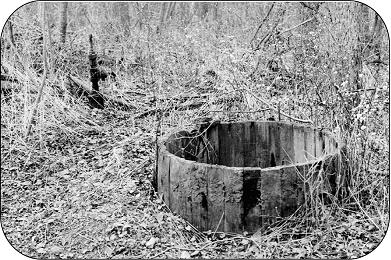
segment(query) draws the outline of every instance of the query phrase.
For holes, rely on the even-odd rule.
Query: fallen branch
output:
[[[68,75],[68,81],[67,83],[71,93],[79,98],[83,96],[90,97],[94,92],[91,86],[88,84],[77,78],[70,75]],[[124,101],[111,97],[106,94],[100,92],[99,95],[103,97],[103,99],[116,106],[118,106],[125,110],[129,110],[136,109],[137,107]]]
[[[183,103],[178,105],[174,105],[164,109],[158,108],[156,108],[150,109],[135,116],[136,119],[141,119],[158,112],[162,113],[166,113],[169,110],[174,110],[181,111],[189,109],[196,109],[202,106],[207,103],[208,100],[203,98],[207,98],[210,94],[200,94],[202,95],[192,96],[183,96],[173,97],[169,98],[169,99],[177,101],[187,101],[192,98],[194,98],[193,102],[189,103]],[[234,96],[232,97],[224,95],[223,96],[219,96],[217,100],[213,102],[214,104],[233,102],[237,100],[241,100],[239,96]]]
[[[174,110],[181,111],[189,109],[195,109],[200,107],[206,103],[205,101],[197,101],[199,102],[195,102],[183,105],[184,104],[182,104],[175,106],[169,107],[164,109],[160,108],[156,108],[150,109],[135,116],[135,119],[141,119],[153,114],[158,113],[165,113],[169,110]]]

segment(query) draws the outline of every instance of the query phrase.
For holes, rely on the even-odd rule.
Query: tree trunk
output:
[[[199,2],[198,5],[198,15],[202,21],[203,20],[206,18],[206,17],[208,13],[209,9],[209,3],[207,2]]]
[[[169,3],[167,2],[163,2],[163,4],[161,4],[160,18],[160,22],[158,26],[157,24],[156,31],[156,33],[160,33],[162,30],[164,26],[166,19],[168,8]]]
[[[65,43],[66,39],[67,20],[67,14],[68,2],[63,2],[61,6],[60,26],[60,41],[63,45]]]
[[[166,13],[166,17],[165,21],[166,21],[173,18],[174,13],[176,4],[176,2],[170,2]]]
[[[15,42],[14,38],[13,29],[11,21],[8,21],[9,37],[10,43],[14,46],[15,46]]]
[[[121,6],[121,23],[124,28],[125,36],[129,36],[130,34],[130,19],[129,10],[129,6],[127,2],[122,2],[120,6]]]
[[[38,95],[35,101],[33,109],[28,120],[28,121],[25,134],[25,139],[27,139],[30,133],[32,126],[33,120],[38,109],[38,106],[41,100],[43,94],[43,90],[45,86],[48,69],[47,60],[47,36],[45,35],[46,27],[45,29],[46,19],[46,3],[42,3],[42,23],[43,51],[43,57],[44,71],[40,88],[39,87]]]
[[[380,18],[376,13],[375,16],[375,17],[373,29],[373,39],[374,43],[373,44],[373,51],[375,55],[375,60],[377,63],[376,69],[375,72],[375,78],[379,78],[379,73],[381,61],[382,61],[381,58],[382,36],[383,35],[382,32],[383,25]]]

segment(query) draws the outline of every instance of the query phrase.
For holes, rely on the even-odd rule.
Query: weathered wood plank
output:
[[[289,125],[281,124],[279,125],[280,133],[280,155],[281,163],[278,165],[289,165],[294,163],[294,154],[295,156],[294,149],[294,135],[293,126]]]
[[[208,169],[208,213],[208,229],[213,231],[217,229],[219,231],[224,231],[224,224],[225,204],[225,190],[226,188],[224,182],[224,176],[226,172],[225,168],[213,167]]]
[[[243,157],[244,155],[243,162],[245,167],[258,167],[258,166],[256,158],[256,152],[257,142],[256,138],[257,134],[256,132],[257,130],[255,122],[247,122],[243,124]]]
[[[231,163],[229,166],[243,167],[244,165],[244,160],[243,139],[243,135],[244,133],[243,124],[230,124],[229,131],[230,129],[230,135],[231,137],[229,141],[231,146],[233,149],[230,150],[231,154],[230,153],[231,159]]]
[[[325,153],[325,137],[323,132],[319,132],[315,135],[317,136],[316,141],[316,155],[318,158],[324,155]]]
[[[260,186],[261,194],[260,202],[261,206],[261,220],[262,226],[266,226],[276,221],[277,217],[281,216],[280,215],[281,209],[281,176],[280,178],[281,173],[281,169],[266,169],[261,171],[261,188]]]
[[[281,180],[280,178],[281,186],[281,217],[286,217],[294,213],[297,208],[297,192],[298,186],[297,169],[294,165],[289,167],[285,167],[281,169]]]
[[[163,195],[163,199],[166,204],[166,205],[170,206],[169,201],[170,180],[170,160],[169,156],[168,156],[163,153],[161,153],[159,157],[158,174],[158,189],[159,193]]]
[[[280,149],[281,151],[280,134],[280,128],[277,122],[270,122],[269,127],[269,160],[270,162],[268,167],[273,167],[281,164],[281,158],[280,156],[281,154]]]
[[[243,210],[242,220],[245,231],[246,230],[249,232],[256,232],[258,228],[262,225],[262,218],[261,216],[262,212],[261,195],[262,191],[261,182],[261,170],[245,170],[243,173],[243,196],[242,200]]]
[[[243,214],[243,210],[242,203],[244,189],[243,184],[243,170],[239,169],[229,169],[224,169],[225,202],[224,200],[225,206],[224,213],[225,215],[223,219],[224,223],[223,222],[225,232],[239,232],[243,231],[243,224],[241,218]]]
[[[218,164],[219,162],[219,129],[221,125],[220,124],[216,127],[214,127],[210,129],[207,133],[207,138],[209,146],[208,147],[207,154],[207,158],[205,162],[209,163],[210,164]]]
[[[307,190],[305,181],[308,176],[306,176],[306,172],[308,171],[309,167],[308,165],[297,165],[299,166],[295,166],[295,168],[297,179],[296,193],[297,201],[297,207],[304,204],[306,199],[306,190]]]
[[[188,177],[189,181],[185,188],[187,189],[190,194],[187,198],[187,203],[191,204],[192,220],[193,225],[194,225],[201,230],[208,230],[208,212],[210,207],[208,199],[208,178],[207,174],[208,170],[208,166],[200,164],[196,164],[192,163],[192,165],[189,169]]]
[[[229,166],[231,166],[232,161],[230,155],[231,155],[232,145],[230,142],[231,138],[229,128],[229,124],[221,124],[219,128],[219,164]]]
[[[174,212],[179,213],[186,219],[190,221],[192,216],[191,207],[187,205],[188,203],[188,198],[191,194],[189,188],[191,187],[191,183],[190,175],[193,173],[189,172],[192,166],[187,163],[185,163],[177,157],[172,157],[170,160],[170,180],[169,201],[170,209]]]
[[[306,161],[305,152],[305,135],[303,130],[302,127],[300,127],[295,125],[293,126],[294,136],[294,145],[295,159],[295,163],[304,162]]]
[[[257,143],[255,155],[255,162],[257,167],[265,168],[270,166],[269,143],[269,126],[266,124],[261,122],[257,122],[259,123],[256,123],[256,137]]]
[[[315,138],[314,130],[310,128],[304,128],[304,133],[305,153],[305,157],[307,161],[310,161],[315,159],[315,146],[314,142]]]

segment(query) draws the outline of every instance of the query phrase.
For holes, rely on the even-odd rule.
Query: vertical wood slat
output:
[[[250,232],[256,232],[259,227],[260,227],[262,223],[261,212],[262,214],[261,193],[262,193],[261,186],[261,170],[245,170],[243,173],[243,194],[242,198],[243,215],[242,220],[244,229]]]
[[[297,207],[302,204],[305,203],[306,193],[305,195],[306,190],[305,181],[304,183],[306,176],[306,172],[308,172],[310,166],[308,165],[298,165],[300,166],[295,166],[295,170],[297,178],[296,194],[297,200]]]
[[[317,132],[316,135],[316,152],[317,158],[319,158],[325,154],[325,145],[324,136],[323,132]]]
[[[169,200],[170,209],[174,212],[182,214],[182,216],[186,218],[190,215],[191,217],[191,211],[189,214],[187,205],[186,207],[187,199],[188,195],[190,195],[189,191],[190,183],[189,175],[188,174],[190,169],[188,163],[182,163],[178,162],[178,157],[173,157],[170,161],[170,173],[169,177],[170,181]]]
[[[238,232],[238,233],[243,231],[243,224],[241,220],[243,213],[242,201],[244,189],[243,184],[243,169],[237,170],[230,168],[232,169],[225,169],[224,174],[224,183],[225,189],[224,200],[225,198],[224,205],[225,203],[224,213],[225,215],[223,219],[223,230],[233,232]]]
[[[257,131],[256,126],[254,122],[247,122],[243,124],[243,158],[244,156],[243,161],[244,166],[249,167],[258,167],[258,163],[256,159],[256,150],[257,144],[256,135],[257,137],[256,129]]]
[[[256,135],[255,139],[257,140],[257,144],[255,154],[256,166],[259,167],[264,168],[269,167],[270,163],[269,146],[269,128],[267,124],[261,123],[257,123],[256,126]]]
[[[219,131],[220,125],[216,126],[218,127],[214,127],[207,132],[207,138],[210,145],[210,150],[207,151],[207,157],[205,161],[206,163],[213,164],[219,164],[219,157],[220,159],[219,152]]]
[[[236,166],[243,167],[244,165],[244,160],[243,139],[243,124],[231,124],[230,127],[230,140],[228,140],[232,149],[230,150],[231,154],[232,161],[230,166]]]
[[[230,150],[229,152],[230,146],[228,140],[229,139],[228,132],[228,124],[221,124],[219,127],[218,137],[219,155],[219,164],[229,166],[229,159]]]
[[[262,226],[266,226],[276,221],[277,217],[279,217],[281,209],[281,188],[280,169],[271,169],[267,170],[261,170],[260,183],[261,181],[260,189],[261,193],[260,197],[261,211],[261,220]]]
[[[302,129],[297,126],[294,126],[293,129],[294,133],[293,134],[294,141],[295,159],[295,163],[301,162],[305,162],[306,158],[305,160],[305,135]]]
[[[208,229],[213,231],[217,229],[219,231],[224,231],[224,219],[222,219],[220,225],[218,226],[221,217],[222,217],[223,212],[225,215],[225,186],[224,181],[225,169],[217,167],[209,168],[208,175]]]
[[[169,201],[170,180],[170,157],[162,154],[159,157],[158,179],[158,189],[159,193],[163,195],[163,199],[166,204],[166,205],[170,206]]]
[[[189,167],[189,185],[187,188],[189,194],[188,197],[191,197],[192,221],[193,225],[194,225],[201,230],[206,230],[208,227],[208,211],[210,210],[210,206],[208,200],[208,175],[207,166],[200,164],[192,164],[192,167]]]
[[[315,136],[314,134],[314,130],[310,128],[304,128],[304,134],[305,152],[304,152],[306,160],[309,161],[313,160],[316,158],[315,153],[315,147],[314,140]]]
[[[276,122],[271,122],[269,125],[269,163],[268,167],[271,167],[276,166],[281,164],[281,160],[280,153],[281,155],[280,132],[280,125]]]
[[[297,184],[298,186],[297,170],[295,166],[288,166],[290,167],[285,167],[281,169],[280,173],[281,173],[280,177],[281,185],[281,213],[280,213],[282,217],[286,217],[294,213],[297,208],[298,203],[297,194]]]
[[[286,165],[293,164],[295,159],[294,156],[295,156],[294,149],[294,139],[293,126],[289,126],[281,125],[280,128],[280,136],[279,134],[280,140],[280,157],[281,163],[278,165]]]

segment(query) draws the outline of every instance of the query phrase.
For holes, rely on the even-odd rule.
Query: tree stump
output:
[[[239,233],[245,231],[252,233],[294,213],[308,198],[308,189],[317,182],[318,194],[336,195],[338,188],[339,157],[340,149],[338,144],[329,133],[305,126],[271,121],[256,122],[214,123],[197,131],[181,131],[171,135],[159,148],[157,177],[156,175],[158,193],[162,195],[165,202],[172,211],[178,213],[200,230],[214,230]]]

